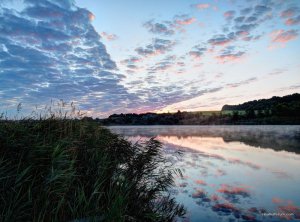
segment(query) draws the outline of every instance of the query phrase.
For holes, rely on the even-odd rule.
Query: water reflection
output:
[[[164,144],[166,157],[182,170],[185,176],[176,178],[176,187],[171,192],[178,200],[187,206],[188,212],[188,221],[271,221],[300,219],[300,197],[299,193],[300,177],[300,126],[146,126],[111,127],[111,130],[133,140],[147,139],[154,136]],[[184,154],[179,158],[173,154],[179,150]]]
[[[267,125],[265,126],[115,126],[109,127],[115,132],[127,136],[155,137],[159,135],[162,136],[175,136],[179,138],[184,138],[193,136],[196,137],[220,137],[226,142],[243,142],[243,143],[254,147],[269,148],[280,151],[280,150],[284,150],[297,153],[300,153],[300,149],[299,145],[300,141],[300,126],[275,126]]]

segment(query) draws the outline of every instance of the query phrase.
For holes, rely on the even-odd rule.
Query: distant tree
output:
[[[222,111],[229,110],[247,110],[251,109],[256,110],[267,110],[280,108],[281,107],[276,107],[277,105],[282,104],[288,105],[289,107],[294,105],[295,103],[299,103],[300,99],[300,93],[296,93],[294,94],[281,97],[275,97],[275,96],[269,99],[254,100],[252,101],[246,102],[242,104],[236,105],[225,105],[222,107]]]
[[[264,115],[267,117],[272,115],[271,110],[269,109],[265,110],[264,111]]]
[[[239,119],[239,115],[238,111],[233,111],[232,117],[232,121],[237,121]]]
[[[255,112],[253,109],[247,109],[246,112],[246,117],[249,118],[255,118],[256,117]]]
[[[262,110],[258,110],[257,113],[257,117],[259,118],[264,117],[264,114]]]
[[[93,121],[93,118],[91,117],[86,117],[88,116],[84,117],[81,119],[85,121],[90,121],[88,122]]]

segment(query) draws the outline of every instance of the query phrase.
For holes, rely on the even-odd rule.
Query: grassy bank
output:
[[[177,204],[168,194],[168,189],[173,186],[173,176],[176,170],[162,157],[161,144],[153,139],[142,144],[133,144],[92,122],[52,117],[46,119],[10,121],[0,120],[0,221],[72,221],[80,219],[86,219],[86,221],[172,221],[177,217],[185,214],[182,206]]]

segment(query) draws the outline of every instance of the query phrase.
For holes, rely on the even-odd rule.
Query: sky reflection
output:
[[[176,177],[176,186],[171,193],[176,196],[177,200],[185,205],[188,210],[187,221],[265,221],[296,220],[300,214],[300,198],[298,190],[300,182],[300,172],[299,137],[300,127],[290,126],[274,126],[270,127],[246,126],[208,127],[190,126],[162,126],[140,127],[133,126],[129,127],[111,127],[112,131],[119,133],[132,140],[146,139],[154,136],[163,143],[166,157],[174,162],[175,166],[183,170],[184,178]],[[173,153],[179,150],[184,154],[179,158],[175,157]],[[250,145],[255,140],[257,147]],[[262,140],[262,146],[258,145]],[[232,140],[228,141],[229,136]],[[281,142],[276,144],[277,140]]]

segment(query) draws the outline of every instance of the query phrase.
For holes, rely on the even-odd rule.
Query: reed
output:
[[[132,143],[93,122],[85,120],[81,114],[77,113],[78,118],[74,118],[75,111],[72,106],[70,114],[63,111],[54,111],[50,109],[42,115],[37,115],[15,120],[9,120],[2,117],[0,123],[0,220],[4,222],[17,221],[54,221],[173,221],[185,214],[184,206],[180,205],[169,195],[168,191],[174,184],[174,174],[179,173],[163,156],[161,143],[154,139],[141,143]]]

